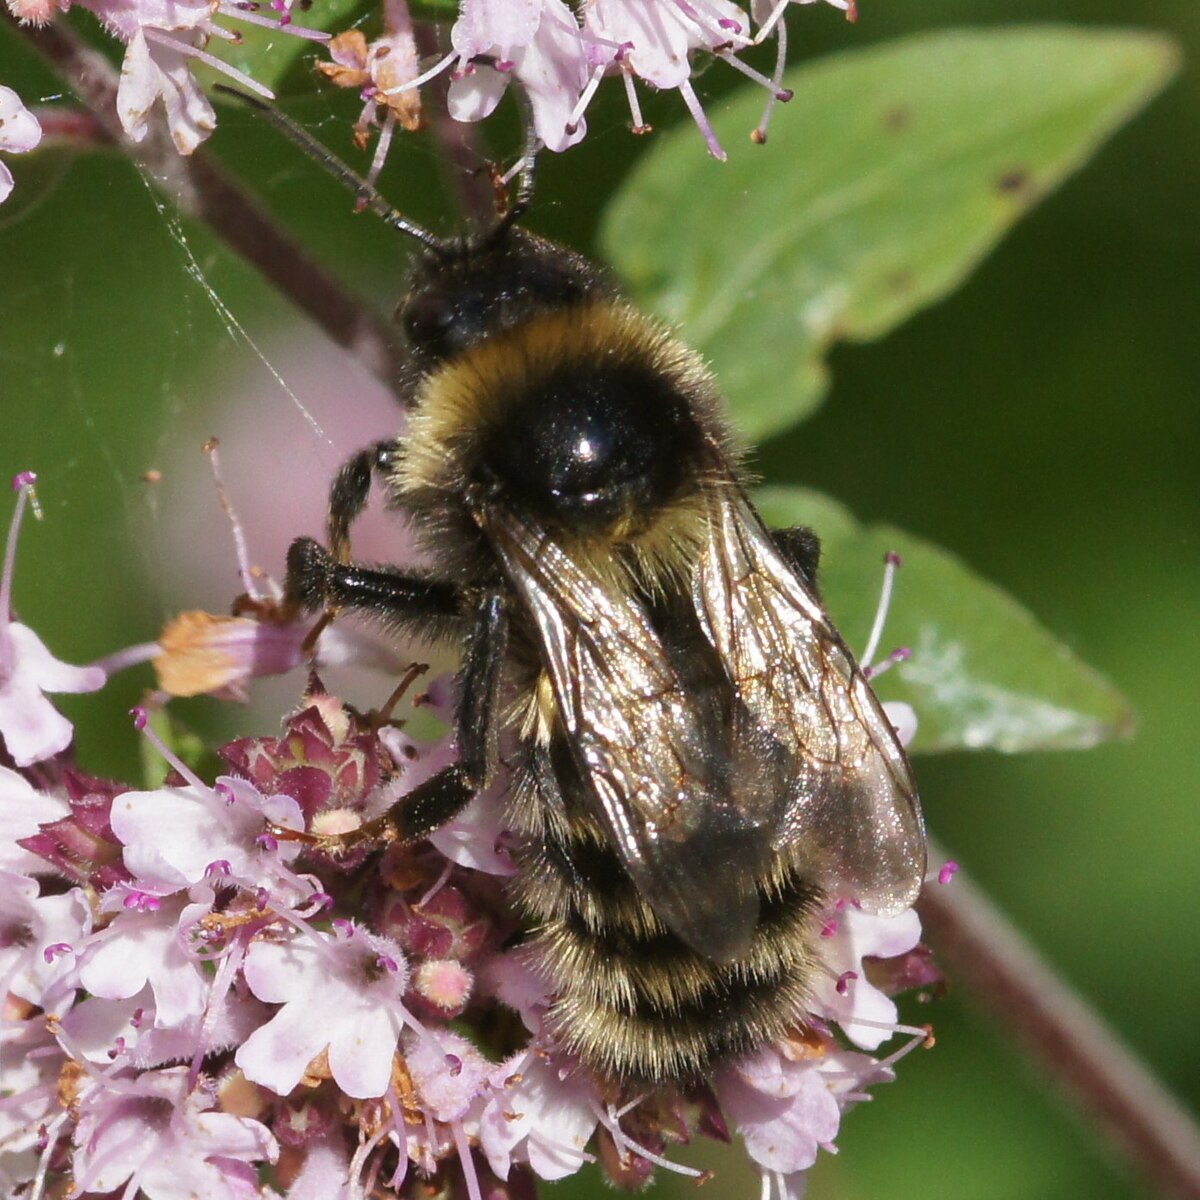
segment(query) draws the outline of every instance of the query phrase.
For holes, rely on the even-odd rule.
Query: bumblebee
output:
[[[457,760],[361,832],[368,840],[415,842],[448,820],[506,764],[511,774],[504,823],[517,835],[512,898],[525,923],[528,951],[555,998],[549,1019],[558,1042],[601,1077],[626,1086],[685,1084],[797,1027],[817,977],[821,913],[839,899],[885,914],[910,906],[925,875],[924,827],[909,765],[888,718],[822,605],[816,582],[818,539],[808,529],[769,532],[754,508],[715,384],[701,358],[661,324],[632,307],[600,268],[514,224],[520,204],[481,235],[446,241],[385,212],[423,245],[399,315],[412,353],[403,389],[409,413],[405,435],[355,454],[332,484],[327,547],[302,537],[289,549],[286,595],[305,611],[363,611],[419,636],[456,639],[463,648],[457,683]],[[409,515],[431,568],[423,573],[353,563],[349,531],[377,477],[391,507]],[[343,168],[340,172],[378,209],[378,198]]]

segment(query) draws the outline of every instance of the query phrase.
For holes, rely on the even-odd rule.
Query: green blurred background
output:
[[[1027,604],[1055,633],[1125,690],[1140,718],[1134,738],[1085,753],[1035,756],[957,755],[917,763],[930,825],[970,872],[1194,1110],[1200,1103],[1200,987],[1197,691],[1200,686],[1200,414],[1200,74],[1200,9],[1193,0],[870,0],[855,27],[821,5],[794,14],[792,61],[925,29],[1033,20],[1135,26],[1175,33],[1189,58],[1182,76],[1087,167],[1025,220],[960,291],[877,344],[836,349],[833,392],[814,419],[763,449],[758,463],[769,479],[801,481],[844,500],[862,519],[892,523],[950,548]],[[263,565],[278,571],[281,539],[318,519],[330,464],[340,452],[315,435],[264,361],[352,445],[389,426],[379,399],[359,430],[359,396],[370,389],[203,228],[178,226],[132,167],[114,154],[73,159],[61,150],[14,163],[19,189],[0,211],[0,473],[36,468],[46,520],[23,535],[15,602],[60,656],[79,662],[155,635],[163,617],[184,603],[221,607],[236,589],[227,529],[204,477],[199,442],[212,432],[226,440],[228,480]],[[939,1045],[904,1062],[899,1081],[846,1121],[838,1158],[824,1158],[812,1184],[813,1197],[1116,1197],[1142,1195],[1092,1134],[1057,1105],[1052,1089],[954,989],[934,1009],[910,1007],[909,1019],[935,1021]],[[376,224],[350,216],[345,198],[243,113],[226,113],[216,148],[245,172],[306,246],[386,310],[400,293],[405,247]],[[562,160],[543,155],[534,226],[586,250],[608,195],[648,143],[628,135],[617,88],[591,112],[588,143]],[[97,699],[70,700],[84,764],[98,771],[135,772],[138,750],[123,715],[149,677],[130,674]],[[408,213],[446,224],[427,148],[417,147],[390,164],[383,187]],[[0,26],[0,77],[29,100],[63,93],[5,25]],[[706,1189],[711,1197],[753,1196],[758,1182],[727,1167]],[[214,734],[246,720],[202,702],[184,712]],[[647,104],[659,128],[686,118],[676,96]],[[701,81],[713,107],[737,78],[719,67]],[[319,98],[295,109],[316,126],[330,114]],[[561,1195],[599,1193],[596,1180],[564,1184]],[[261,510],[275,498],[278,530]],[[775,119],[804,123],[794,107]]]

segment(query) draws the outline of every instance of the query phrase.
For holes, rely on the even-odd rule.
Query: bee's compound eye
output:
[[[457,309],[445,294],[433,291],[418,293],[401,308],[400,317],[403,326],[408,337],[413,344],[437,353],[443,353],[448,345],[450,333],[459,317]]]

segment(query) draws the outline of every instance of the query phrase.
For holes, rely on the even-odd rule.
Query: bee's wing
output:
[[[756,879],[773,854],[771,824],[747,814],[730,785],[731,770],[725,747],[692,701],[641,608],[588,574],[559,544],[509,513],[489,513],[488,531],[514,585],[536,623],[555,697],[580,774],[586,779],[616,851],[639,892],[669,929],[694,949],[712,959],[728,962],[746,950],[759,917]]]
[[[895,913],[911,905],[926,872],[923,823],[908,762],[883,709],[817,599],[783,560],[759,517],[743,496],[731,491],[713,503],[708,539],[695,580],[695,604],[703,627],[753,723],[778,739],[792,756],[791,785],[773,817],[775,846],[789,845],[831,898],[853,899],[872,912]]]

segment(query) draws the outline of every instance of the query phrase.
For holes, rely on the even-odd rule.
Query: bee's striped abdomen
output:
[[[697,952],[668,930],[637,891],[591,813],[579,799],[580,779],[565,780],[534,768],[539,780],[519,789],[512,816],[523,837],[521,869],[514,882],[515,897],[531,927],[534,958],[556,997],[550,1020],[557,1037],[588,1066],[610,1078],[632,1084],[703,1079],[715,1065],[749,1053],[797,1026],[811,996],[816,967],[812,950],[820,898],[786,861],[760,887],[760,920],[746,954],[725,964]]]

